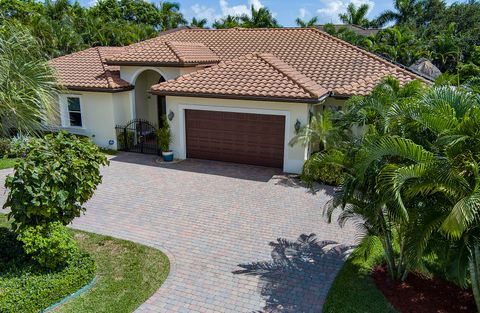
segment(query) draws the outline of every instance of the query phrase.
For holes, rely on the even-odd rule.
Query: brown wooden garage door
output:
[[[226,112],[195,110],[186,110],[185,114],[186,122],[186,135],[187,157],[257,165],[283,168],[285,117],[283,116]]]

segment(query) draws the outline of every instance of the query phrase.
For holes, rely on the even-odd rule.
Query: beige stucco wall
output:
[[[308,122],[310,105],[303,103],[294,103],[262,101],[218,99],[167,96],[167,115],[171,110],[175,115],[170,123],[173,136],[173,141],[171,148],[177,157],[181,159],[186,158],[184,111],[187,109],[195,109],[214,110],[249,113],[263,114],[284,115],[286,120],[285,128],[286,132],[284,158],[284,171],[294,173],[300,173],[304,162],[307,156],[305,147],[301,145],[296,145],[292,147],[287,143],[295,136],[294,125],[298,119],[303,126]]]

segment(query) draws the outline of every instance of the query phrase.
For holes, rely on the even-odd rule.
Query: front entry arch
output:
[[[155,70],[147,69],[138,75],[135,81],[135,113],[134,118],[144,120],[158,127],[162,125],[162,118],[165,113],[166,105],[165,97],[150,94],[149,91],[152,86],[165,81],[165,78]]]

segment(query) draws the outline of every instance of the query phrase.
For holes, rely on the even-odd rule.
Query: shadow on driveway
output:
[[[232,272],[236,274],[254,275],[259,277],[259,293],[266,302],[265,306],[261,312],[275,313],[280,312],[290,313],[299,312],[321,312],[329,289],[336,275],[340,269],[353,246],[341,245],[333,241],[317,241],[315,234],[307,235],[303,234],[294,242],[281,238],[270,244],[273,248],[271,261],[264,261],[237,265],[242,269]]]
[[[197,159],[188,159],[175,163],[158,163],[159,156],[125,152],[122,152],[110,159],[111,161],[122,162],[144,165],[197,173],[227,177],[245,180],[249,180],[261,182],[269,182],[274,176],[283,174],[281,169],[258,166],[232,163]]]

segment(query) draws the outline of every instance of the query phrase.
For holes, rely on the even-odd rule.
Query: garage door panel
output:
[[[231,162],[278,167],[283,167],[284,139],[285,116],[224,112],[196,110],[186,110],[187,150],[187,157],[194,158],[208,159]]]

